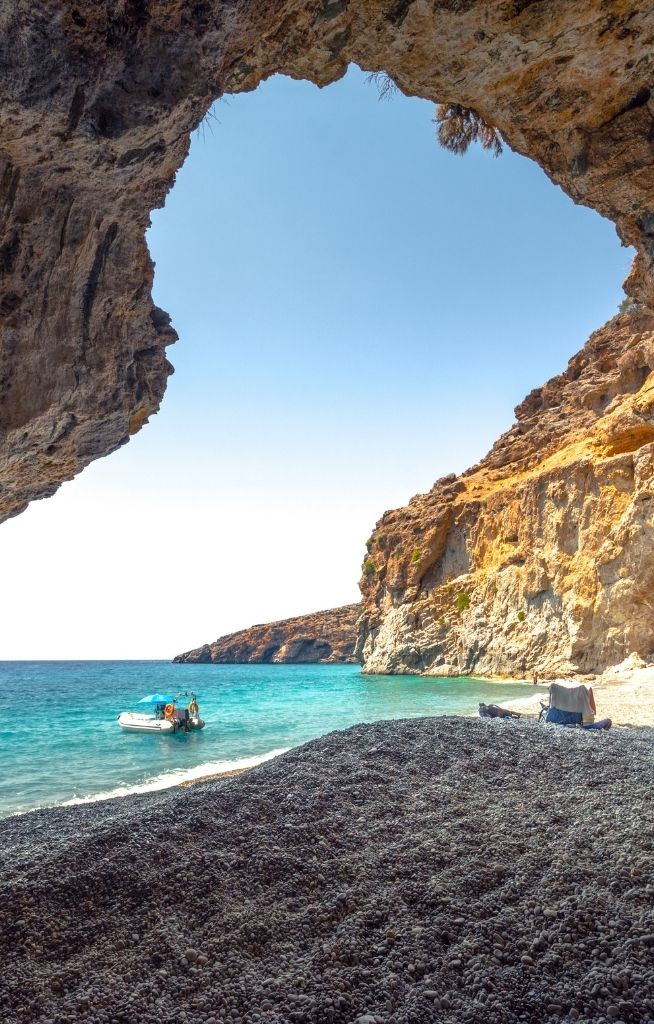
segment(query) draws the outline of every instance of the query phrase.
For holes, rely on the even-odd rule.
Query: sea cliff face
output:
[[[355,604],[266,624],[255,625],[247,629],[221,637],[212,643],[176,656],[173,661],[182,663],[355,663],[356,623],[361,610],[360,605]]]
[[[537,672],[541,677],[601,671],[635,653],[647,659],[654,650],[654,320],[647,312],[619,315],[592,336],[563,373],[529,395],[516,410],[516,423],[494,446],[484,460],[466,473],[437,481],[429,493],[415,496],[405,508],[385,513],[368,543],[361,583],[363,606],[357,649],[366,672],[399,673],[514,675]]]

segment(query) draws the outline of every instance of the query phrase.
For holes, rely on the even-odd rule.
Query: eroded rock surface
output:
[[[144,239],[151,209],[161,206],[188,149],[190,135],[217,96],[255,88],[264,77],[279,72],[325,85],[341,77],[350,62],[389,73],[405,93],[468,106],[499,128],[512,148],[536,160],[569,195],[615,221],[622,239],[639,250],[629,289],[645,303],[654,299],[654,143],[653,112],[654,9],[645,3],[598,0],[332,0],[201,0],[88,0],[80,5],[42,0],[3,0],[0,6],[2,104],[0,130],[0,519],[18,513],[34,498],[46,496],[90,462],[123,444],[159,406],[169,369],[164,348],[176,338],[167,318],[151,301],[152,267]]]
[[[358,650],[367,672],[424,672],[437,675],[478,674],[520,675],[535,671],[543,677],[580,672],[600,672],[634,653],[648,660],[654,652],[654,316],[644,312],[618,316],[594,334],[564,372],[530,394],[516,410],[517,421],[481,463],[461,476],[439,480],[428,494],[415,496],[406,508],[385,513],[372,535],[362,577],[364,604]]]
[[[266,624],[255,625],[247,629],[221,637],[215,642],[176,656],[173,661],[183,663],[355,663],[356,622],[361,611],[359,603]]]

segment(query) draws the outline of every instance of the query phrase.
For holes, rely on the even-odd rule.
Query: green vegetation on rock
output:
[[[471,599],[469,594],[462,591],[457,595],[456,602],[457,610],[460,614],[469,607],[471,603]]]
[[[639,305],[638,301],[634,299],[630,296],[626,295],[624,299],[620,302],[619,307],[619,313],[627,313],[632,312],[638,309]]]

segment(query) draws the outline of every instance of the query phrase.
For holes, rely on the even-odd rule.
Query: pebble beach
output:
[[[331,733],[234,778],[92,804],[36,811],[3,822],[3,845],[0,1003],[6,1024],[70,1022],[224,1024],[401,1024],[405,1022],[622,1021],[626,1024],[654,1021],[654,816],[651,812],[653,733],[650,729],[615,730],[599,735],[524,722],[445,717],[383,722]]]

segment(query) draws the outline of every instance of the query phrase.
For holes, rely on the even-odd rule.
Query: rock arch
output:
[[[575,201],[592,207],[613,220],[623,241],[638,250],[627,290],[644,303],[654,305],[654,16],[652,9],[628,0],[245,0],[90,0],[78,5],[37,0],[1,0],[0,13],[3,92],[0,131],[0,520],[22,511],[30,500],[49,495],[91,461],[119,447],[157,410],[171,368],[164,351],[176,336],[166,314],[150,300],[153,269],[144,238],[151,209],[161,206],[188,151],[190,134],[219,95],[254,89],[262,79],[279,72],[324,86],[340,78],[352,61],[367,70],[386,71],[406,94],[471,107],[500,130],[512,148],[536,161]]]

